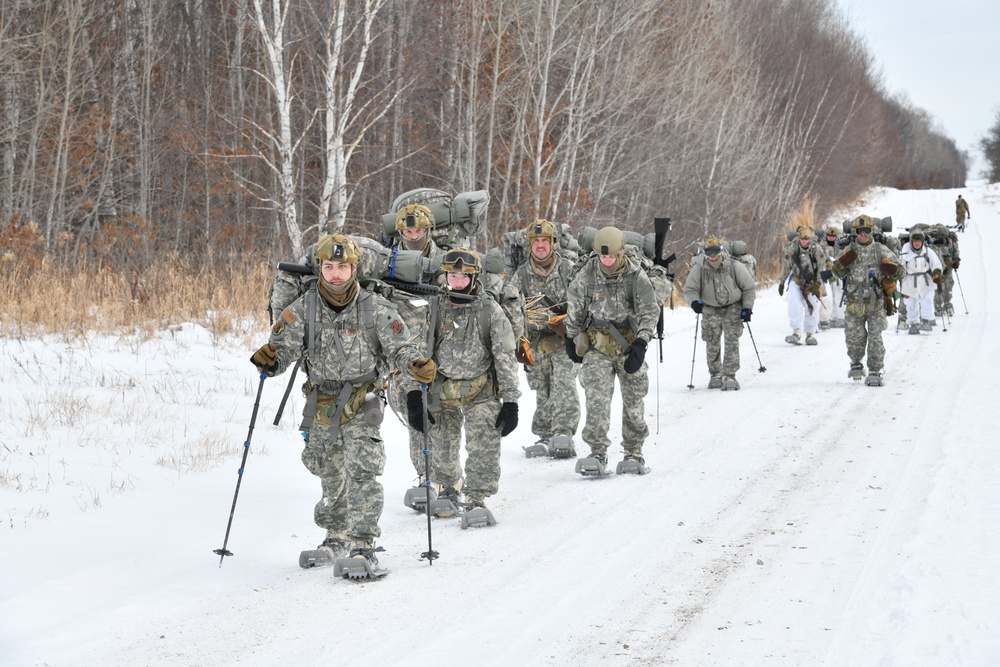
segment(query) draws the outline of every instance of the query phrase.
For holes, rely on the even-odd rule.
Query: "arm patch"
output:
[[[296,318],[295,314],[288,308],[285,308],[282,312],[280,318],[287,324],[291,324]]]
[[[403,332],[404,328],[403,324],[397,319],[393,319],[389,326],[395,335],[399,335]]]

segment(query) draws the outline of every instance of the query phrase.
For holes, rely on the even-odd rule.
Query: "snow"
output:
[[[993,248],[1000,247],[1000,186],[978,183],[958,191],[876,191],[856,210],[893,218],[896,231],[920,222],[954,222],[954,197],[962,191],[973,210],[972,226],[960,237],[963,262],[954,318],[920,338],[887,330],[886,386],[872,389],[850,381],[842,329],[819,333],[819,347],[788,346],[785,304],[772,285],[761,290],[749,335],[742,338],[741,392],[708,391],[702,341],[694,347],[694,315],[686,308],[667,313],[662,365],[655,340],[650,349],[648,476],[587,480],[573,473],[573,460],[525,459],[534,395],[524,386],[521,426],[504,442],[500,491],[489,503],[499,522],[494,528],[462,531],[456,518],[433,520],[433,544],[441,557],[431,565],[419,555],[427,549],[426,519],[401,504],[414,479],[402,425],[389,414],[383,429],[388,456],[381,562],[392,571],[384,581],[360,583],[334,579],[331,569],[301,570],[296,557],[323,538],[311,517],[320,486],[301,464],[297,390],[279,428],[271,425],[288,376],[265,381],[225,559],[212,553],[223,544],[258,382],[247,356],[268,332],[224,342],[194,324],[146,340],[94,336],[85,341],[0,339],[0,520],[0,665],[253,665],[296,664],[645,665],[1000,665],[1000,561],[998,457],[991,431],[1000,365],[991,313],[1000,310],[1000,291],[989,289]],[[611,438],[620,437],[620,411],[615,406]]]

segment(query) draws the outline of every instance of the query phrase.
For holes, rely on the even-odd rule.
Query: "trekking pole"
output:
[[[689,383],[687,386],[688,389],[694,389],[693,380],[697,342],[698,330],[700,322],[700,313],[696,313],[696,325],[694,335],[694,344],[692,354],[692,362],[691,373]]]
[[[423,452],[425,463],[425,483],[426,503],[428,550],[421,554],[421,559],[427,559],[430,566],[439,557],[439,553],[432,548],[431,507],[430,493],[432,484],[431,477],[431,465],[430,461],[431,451],[431,445],[429,431],[430,426],[428,414],[428,384],[423,384],[421,388],[424,448]]]
[[[964,291],[962,287],[958,271],[958,269],[954,269],[954,273],[956,278],[956,281],[959,287],[963,302],[963,305],[965,309],[965,314],[969,314],[967,304],[964,295]]]
[[[761,362],[759,354],[752,332],[752,330],[748,321],[746,324],[757,358],[760,365],[758,371],[761,373],[766,372],[766,369]]]
[[[244,449],[240,466],[238,470],[238,477],[231,509],[225,534],[224,543],[222,547],[213,551],[213,553],[220,555],[220,568],[225,557],[234,555],[227,548],[228,541],[233,520],[242,478],[246,463],[252,436],[258,412],[264,382],[267,376],[265,373],[261,373],[255,401],[249,426],[247,437],[244,443]]]

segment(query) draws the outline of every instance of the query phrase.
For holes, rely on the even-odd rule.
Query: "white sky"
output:
[[[867,39],[887,89],[894,94],[903,92],[914,105],[927,111],[941,126],[945,134],[955,140],[959,149],[968,152],[972,160],[969,178],[978,178],[985,166],[978,147],[978,141],[992,124],[1000,107],[1000,81],[996,74],[1000,61],[1000,41],[996,38],[1000,25],[1000,2],[992,0],[835,0],[847,14],[855,32]]]

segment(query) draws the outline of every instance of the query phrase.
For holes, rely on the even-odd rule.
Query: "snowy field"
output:
[[[418,558],[427,547],[426,520],[401,503],[415,476],[407,457],[405,429],[390,414],[383,429],[388,455],[381,561],[392,573],[379,583],[334,580],[331,569],[301,570],[297,554],[323,539],[311,516],[320,486],[299,462],[298,391],[279,428],[271,425],[287,376],[266,381],[228,546],[235,555],[218,563],[258,381],[247,342],[219,342],[199,326],[182,327],[147,342],[95,337],[75,342],[0,339],[0,664],[25,666],[360,664],[369,665],[782,665],[989,666],[1000,664],[1000,451],[991,431],[998,397],[1000,316],[1000,289],[990,288],[1000,236],[1000,186],[977,185],[960,191],[877,191],[859,212],[892,217],[897,231],[916,223],[954,222],[954,198],[961,191],[972,206],[972,227],[960,236],[962,261],[954,318],[919,338],[887,330],[886,387],[872,389],[850,381],[842,329],[819,333],[819,347],[789,347],[785,305],[772,285],[761,291],[751,325],[760,363],[749,335],[742,337],[741,392],[708,391],[702,341],[695,347],[694,390],[689,390],[695,317],[687,308],[667,313],[662,365],[655,340],[650,346],[648,476],[589,480],[573,474],[573,460],[524,459],[534,398],[524,385],[520,427],[503,443],[501,492],[490,501],[498,526],[462,532],[457,519],[434,520],[434,566]],[[617,407],[611,437],[620,436]]]

